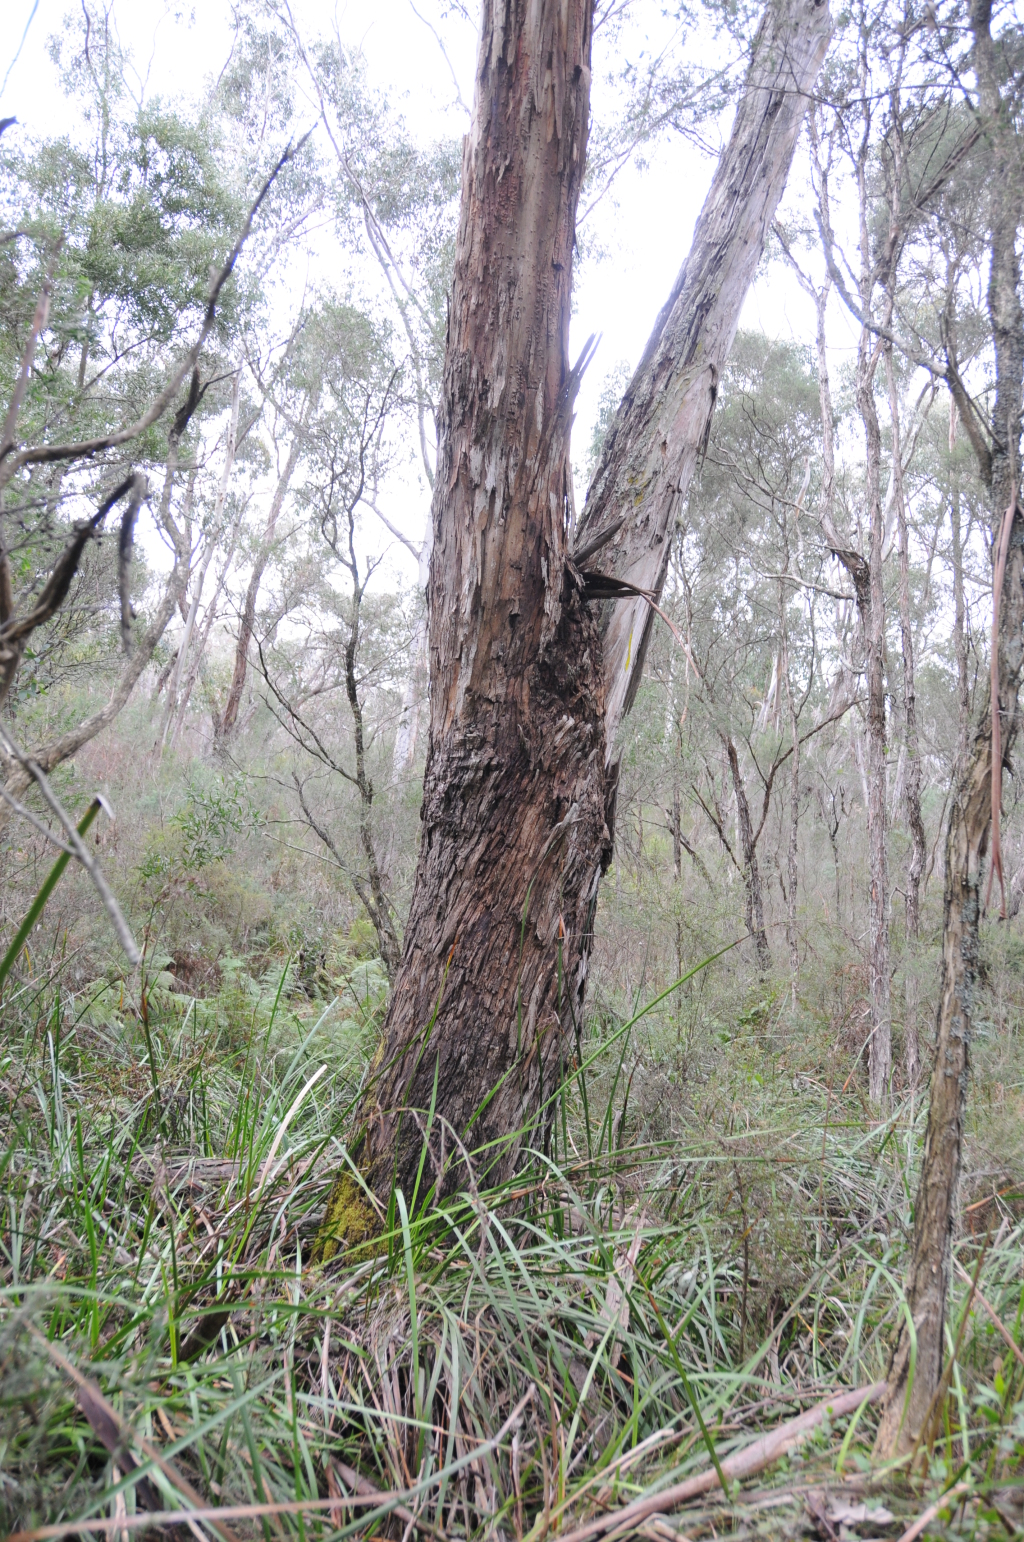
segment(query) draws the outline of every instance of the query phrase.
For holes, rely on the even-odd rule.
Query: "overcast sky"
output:
[[[613,194],[592,214],[592,233],[604,255],[581,263],[571,332],[574,357],[590,333],[602,334],[602,342],[579,399],[573,458],[578,466],[584,459],[601,388],[622,360],[634,365],[690,244],[693,227],[714,171],[714,158],[676,135],[658,145],[644,171],[630,164],[618,175]],[[371,81],[387,90],[423,142],[463,133],[468,119],[459,101],[471,102],[476,43],[474,26],[441,0],[353,0],[336,7],[325,0],[294,0],[294,15],[307,37],[337,29],[345,43],[363,49]],[[122,40],[130,49],[147,95],[201,94],[206,79],[219,71],[231,44],[229,0],[207,0],[195,9],[154,0],[113,0],[112,11]],[[7,23],[0,51],[0,72],[10,72],[0,100],[0,116],[14,114],[31,135],[53,135],[73,122],[47,51],[47,38],[60,32],[69,13],[68,0],[6,0]],[[776,338],[813,339],[813,316],[806,298],[785,272],[776,268],[755,283],[740,323]],[[636,53],[664,42],[664,22],[658,0],[635,0],[633,28],[625,44]],[[426,493],[406,481],[390,489],[389,512],[415,538],[422,531]],[[595,59],[595,115],[609,108],[601,87],[600,34]],[[835,316],[840,354],[854,340],[844,317]],[[728,120],[709,131],[713,142],[728,131]],[[800,194],[795,179],[789,197]]]

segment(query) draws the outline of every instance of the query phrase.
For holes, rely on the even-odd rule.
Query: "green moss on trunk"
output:
[[[345,1172],[335,1182],[329,1194],[324,1216],[313,1249],[313,1262],[329,1262],[343,1247],[349,1254],[363,1249],[363,1245],[379,1236],[382,1222],[366,1198],[363,1190],[351,1173]]]

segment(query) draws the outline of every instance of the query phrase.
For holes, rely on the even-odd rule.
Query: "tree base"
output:
[[[314,1243],[311,1261],[315,1263],[328,1263],[344,1248],[347,1256],[368,1256],[375,1250],[367,1245],[379,1239],[382,1228],[380,1219],[351,1173],[345,1172],[335,1182],[329,1194],[323,1218]]]

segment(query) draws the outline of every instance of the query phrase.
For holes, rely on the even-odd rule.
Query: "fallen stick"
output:
[[[1011,1351],[1020,1363],[1024,1366],[1024,1353],[1015,1341],[999,1315],[993,1307],[979,1290],[974,1288],[974,1299],[982,1305],[988,1313],[998,1331]],[[957,1273],[968,1285],[972,1284],[970,1277],[957,1260],[955,1266]]]
[[[795,1447],[827,1417],[836,1417],[855,1412],[865,1403],[878,1401],[886,1389],[886,1382],[878,1382],[824,1400],[723,1461],[721,1467],[726,1479],[737,1480],[750,1476],[776,1461]],[[560,1542],[587,1542],[588,1538],[628,1531],[652,1515],[664,1512],[719,1486],[718,1474],[713,1468],[702,1473],[589,1522],[561,1537]]]
[[[966,1482],[960,1482],[946,1492],[933,1504],[901,1535],[899,1542],[913,1542],[919,1537],[926,1527],[947,1504],[966,1491],[969,1486]]]
[[[327,1459],[336,1473],[357,1496],[384,1504],[389,1502],[393,1496],[378,1490],[363,1476],[336,1457],[331,1456]],[[403,1505],[394,1505],[393,1515],[411,1530],[420,1530],[440,1539],[440,1542],[447,1542],[445,1533],[428,1521],[421,1519]],[[339,1503],[345,1502],[345,1496],[341,1496]]]
[[[163,1527],[202,1521],[215,1528],[226,1519],[249,1519],[325,1511],[342,1506],[376,1508],[394,1498],[393,1494],[377,1493],[373,1496],[356,1495],[289,1501],[221,1506],[205,1506],[200,1508],[157,1511],[145,1511],[113,1517],[88,1517],[47,1525],[9,1534],[3,1542],[41,1542],[87,1532],[118,1533],[138,1529]]]
[[[97,1385],[83,1374],[55,1344],[30,1323],[27,1329],[77,1388],[79,1406],[94,1432],[115,1458],[132,1460],[127,1450],[120,1456],[121,1443],[137,1445],[145,1457],[157,1467],[188,1503],[197,1510],[203,1509],[206,1503],[173,1463],[164,1458],[160,1450],[131,1426],[104,1397]],[[220,1519],[213,1519],[211,1527],[225,1542],[237,1542],[236,1537]],[[34,1535],[56,1534],[46,1528],[37,1529]],[[122,1521],[131,1521],[133,1517],[125,1517]]]

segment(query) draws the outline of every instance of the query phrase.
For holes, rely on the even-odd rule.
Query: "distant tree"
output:
[[[4,198],[11,226],[0,244],[0,370],[8,399],[0,436],[0,702],[9,705],[29,641],[63,612],[89,546],[120,504],[115,591],[124,660],[105,704],[86,718],[25,751],[5,727],[0,738],[5,819],[33,781],[56,811],[45,776],[113,721],[128,700],[185,591],[191,554],[174,513],[183,441],[219,371],[218,347],[248,301],[243,288],[228,283],[258,211],[266,204],[281,168],[294,156],[290,148],[256,181],[256,196],[225,181],[211,147],[210,125],[131,103],[124,86],[125,59],[107,14],[85,10],[78,38],[54,45],[68,91],[80,96],[92,139],[83,146],[64,139],[24,150],[3,141]],[[153,479],[156,526],[172,547],[173,567],[148,625],[134,626],[130,571],[136,523]],[[91,871],[95,868],[62,811],[66,837]],[[177,404],[166,435],[158,427]]]

